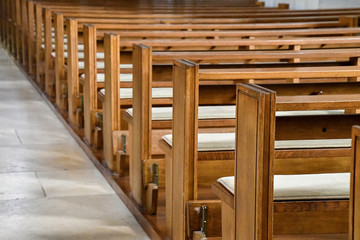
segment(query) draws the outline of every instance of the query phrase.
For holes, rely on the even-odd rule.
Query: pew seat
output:
[[[172,98],[172,88],[152,88],[152,94],[153,98]],[[123,99],[131,99],[133,95],[133,93],[132,88],[120,88],[120,98]],[[100,92],[103,95],[105,95],[105,89],[101,89]]]
[[[78,50],[80,51],[84,51],[84,45],[82,44],[78,44]],[[52,49],[55,50],[55,40],[54,40],[52,45]],[[64,44],[64,50],[67,51],[67,44]],[[45,49],[45,44],[42,44],[41,48],[44,49]]]
[[[351,148],[351,139],[316,139],[314,140],[279,140],[275,141],[275,149],[305,149],[328,148]],[[203,133],[198,135],[198,151],[202,152],[225,151],[235,151],[235,133]],[[172,146],[172,134],[163,135],[162,139],[170,146]]]
[[[349,199],[350,185],[350,173],[333,173],[329,174],[312,174],[290,175],[274,175],[274,200],[277,201],[304,200],[314,200],[343,199]],[[217,182],[228,191],[234,195],[234,184],[235,176],[229,176],[218,179]]]
[[[100,61],[98,62],[97,63],[97,69],[104,69],[105,67],[105,62],[101,61]],[[83,61],[79,61],[78,64],[79,71],[80,70],[84,70],[85,68],[85,63]],[[132,68],[132,64],[120,64],[120,68],[123,69],[127,69],[127,68],[131,69]]]
[[[96,55],[97,59],[104,59],[105,57],[103,52],[97,52]],[[80,59],[84,59],[85,57],[85,56],[84,52],[78,52],[78,58]],[[68,53],[66,52],[64,52],[64,58],[67,59],[68,57]],[[54,52],[53,52],[50,54],[54,57],[56,57],[56,53]]]
[[[123,73],[125,74],[120,74],[120,81],[123,82],[132,82],[132,74],[128,73]],[[103,83],[105,80],[105,74],[103,73],[97,73],[97,82]],[[85,78],[85,74],[81,74],[80,76],[81,78]]]
[[[199,119],[235,119],[236,113],[236,105],[218,105],[216,106],[200,106],[198,111]],[[317,110],[312,110],[308,111],[280,111],[276,112],[276,116],[292,116],[321,115],[325,115],[344,114],[344,110],[323,110],[325,111]],[[171,121],[172,119],[173,107],[152,107],[152,121]],[[133,115],[133,109],[131,108],[126,110],[126,112],[132,119]]]

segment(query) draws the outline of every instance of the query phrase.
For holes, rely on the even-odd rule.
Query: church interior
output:
[[[360,240],[360,0],[220,0],[0,0],[0,240],[54,240],[111,239],[233,240]]]

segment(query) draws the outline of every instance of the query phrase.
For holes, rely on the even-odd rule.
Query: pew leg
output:
[[[233,240],[235,239],[235,216],[234,209],[224,202],[222,202],[221,205],[222,226],[222,239]]]

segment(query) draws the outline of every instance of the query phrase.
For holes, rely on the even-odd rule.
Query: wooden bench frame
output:
[[[174,84],[177,82],[182,85],[184,92],[187,88],[185,99],[182,94],[176,94],[182,91],[175,86],[174,97],[173,146],[172,157],[169,155],[170,153],[164,143],[160,145],[164,149],[166,156],[166,189],[183,189],[185,191],[174,191],[170,193],[166,190],[167,194],[167,199],[174,199],[173,207],[166,200],[167,206],[167,216],[174,216],[174,218],[167,219],[168,235],[178,239],[182,239],[186,236],[178,233],[186,233],[185,220],[187,204],[191,199],[195,199],[196,188],[194,184],[194,163],[192,159],[197,159],[197,134],[195,134],[197,127],[197,120],[196,107],[193,108],[191,102],[196,104],[197,92],[196,76],[200,76],[200,79],[240,79],[246,78],[250,75],[235,76],[239,73],[223,72],[219,70],[219,75],[211,76],[212,74],[206,72],[202,73],[196,70],[196,65],[183,61],[179,62],[175,62],[174,77]],[[299,77],[305,73],[286,72],[294,77]],[[186,106],[187,110],[182,107],[182,111],[178,111],[175,102],[180,106]],[[255,74],[250,78],[260,78],[259,73]],[[185,133],[178,135],[183,137],[178,138],[177,134],[185,130]],[[327,72],[326,75],[329,76],[334,73]],[[181,153],[181,149],[187,149],[187,151]],[[172,166],[169,163],[173,162],[176,165]],[[182,77],[188,76],[187,81]],[[306,77],[316,73],[313,72]],[[173,171],[170,169],[177,169],[177,171]],[[276,77],[281,77],[279,73]],[[195,126],[191,126],[194,122]],[[184,126],[185,122],[188,125]],[[353,71],[350,75],[354,74]],[[323,77],[325,75],[321,73]],[[173,160],[168,159],[169,157]]]
[[[97,33],[96,26],[91,25],[84,25],[84,45],[88,52],[88,56],[92,56],[93,58],[89,60],[89,58],[85,58],[85,72],[92,68],[86,67],[91,61],[92,66],[96,65],[96,59],[94,55],[89,53],[90,49],[94,54],[96,48],[95,39],[99,39],[99,35]],[[93,121],[89,122],[86,119],[94,119],[93,115],[86,114],[85,119],[85,138],[90,144],[94,144],[93,137],[91,133],[94,128]],[[96,75],[94,70],[93,74],[89,75],[90,77],[85,80],[85,84],[91,82],[90,87],[85,86],[85,89],[90,89],[90,95],[95,97],[95,99],[90,98],[91,101],[89,105],[94,106],[97,102],[96,98],[96,94],[97,90],[94,91],[96,84],[93,84]],[[133,36],[140,35],[137,37],[142,38],[148,34],[154,37],[163,37],[162,35],[166,34],[166,32],[154,32],[159,35],[151,34],[152,32],[121,32],[125,37],[134,34]],[[205,31],[197,33],[197,37],[206,36],[214,38],[221,37],[222,35],[231,36],[228,32],[218,32]],[[249,31],[245,31],[245,33],[240,32],[231,32],[234,36],[239,37],[241,36],[246,37],[248,36],[253,37]],[[194,36],[193,32],[176,32],[179,33],[175,36],[179,37]],[[321,29],[317,29],[316,31],[310,30],[301,32],[307,36],[309,34],[320,34]],[[57,87],[57,98],[56,102],[59,103],[58,96],[63,95],[59,92],[62,87]],[[277,31],[279,35],[284,36],[290,32],[286,31]],[[87,105],[85,111],[85,112],[90,113],[94,111],[97,112],[99,111],[95,109],[87,109]],[[326,29],[324,33],[328,34],[333,31]],[[61,86],[58,80],[56,80],[55,86]],[[85,92],[84,94],[84,98],[89,99],[86,95],[89,93]],[[261,32],[257,31],[259,32],[255,32],[256,35],[261,36]],[[100,31],[100,37],[102,38],[104,33]],[[270,33],[270,31],[268,31],[263,34],[266,35]],[[360,31],[360,29],[355,29],[354,28],[355,32]],[[58,72],[62,72],[62,70],[58,70]],[[275,33],[271,33],[276,35],[276,30]],[[169,34],[176,34],[172,33],[169,32]],[[292,36],[293,32],[290,33]],[[58,77],[55,79],[59,79]],[[349,33],[348,31],[345,32]]]
[[[312,38],[310,39],[306,38],[286,40],[243,40],[239,41],[233,40],[226,41],[210,40],[205,42],[203,41],[176,41],[172,40],[166,41],[145,40],[137,42],[137,44],[143,44],[148,45],[160,50],[165,50],[169,48],[166,46],[173,46],[173,49],[187,45],[184,49],[188,49],[192,46],[203,46],[203,50],[211,49],[214,45],[224,49],[233,50],[237,50],[239,46],[247,47],[260,45],[265,46],[269,49],[279,46],[289,46],[289,48],[298,50],[309,47],[314,47],[318,42],[322,47],[327,44],[333,47],[348,45],[359,43],[359,37],[345,37],[343,38]],[[108,134],[117,131],[121,131],[120,125],[115,124],[115,122],[119,123],[122,121],[119,117],[113,116],[110,118],[104,118],[103,124],[103,128],[108,128],[104,134],[103,138],[104,142],[104,146],[105,160],[108,162],[108,166],[113,160],[112,153],[116,152],[119,149],[114,149],[117,145],[114,140],[113,134]],[[119,72],[119,69],[113,69],[110,67],[105,70],[105,82],[111,78],[106,78],[106,73],[113,72],[112,75],[117,79],[112,79],[112,83],[105,83],[106,92],[112,91],[111,89],[118,89],[119,85],[118,84],[119,79],[114,72]],[[132,49],[131,42],[124,42],[119,44],[125,48]],[[117,108],[114,106],[104,106],[112,102],[108,101],[102,105],[105,108],[110,109]],[[120,46],[110,46],[104,45],[105,49],[110,47],[114,49],[120,49]],[[120,94],[116,92],[113,92],[114,96]],[[115,99],[112,103],[118,103]],[[115,43],[117,41],[111,41]],[[230,45],[230,48],[226,47]],[[110,66],[116,66],[115,64]]]
[[[135,187],[133,193],[134,198],[145,207],[148,199],[140,201],[141,196],[145,196],[146,186],[149,184],[147,176],[151,176],[150,169],[144,161],[155,162],[160,162],[159,156],[165,155],[157,146],[157,142],[165,132],[171,132],[171,121],[154,121],[154,128],[156,133],[152,134],[152,127],[153,123],[151,115],[152,103],[151,93],[152,79],[157,79],[157,83],[161,83],[160,79],[164,78],[165,82],[164,86],[171,86],[171,71],[166,73],[167,67],[162,71],[158,68],[153,77],[152,70],[155,65],[156,61],[160,61],[162,65],[167,62],[168,63],[172,62],[172,58],[178,59],[185,58],[194,61],[201,61],[201,63],[222,62],[250,62],[255,64],[258,60],[263,59],[263,61],[277,61],[280,59],[288,59],[289,62],[295,62],[300,60],[299,56],[306,59],[313,57],[320,59],[324,56],[328,57],[327,51],[316,51],[311,55],[312,49],[306,54],[308,50],[300,51],[291,51],[287,56],[284,51],[272,52],[267,51],[263,52],[258,51],[244,52],[184,52],[154,52],[154,56],[151,47],[140,45],[134,45],[134,57],[133,61],[134,75],[134,80],[133,112],[132,117],[125,112],[124,119],[129,123],[129,136],[131,136],[132,142],[127,142],[127,147],[130,161],[135,170],[130,170],[130,183],[134,179],[142,187]],[[358,57],[357,53],[353,52],[345,58]],[[120,166],[120,173],[125,172],[128,166]],[[340,58],[341,53],[337,54],[335,49],[330,51]],[[159,164],[159,168],[163,168],[165,164]],[[352,62],[358,62],[353,58]],[[119,160],[120,164],[125,162]],[[151,157],[154,153],[155,158]],[[136,184],[132,183],[133,188]],[[248,57],[251,53],[251,59]],[[164,181],[158,180],[162,183]]]

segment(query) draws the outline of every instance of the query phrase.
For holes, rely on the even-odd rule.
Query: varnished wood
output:
[[[105,105],[104,114],[104,122],[103,126],[104,140],[104,154],[107,166],[111,169],[114,169],[113,144],[113,132],[116,130],[120,130],[120,126],[119,117],[120,113],[119,108],[120,104],[119,89],[119,80],[120,70],[118,66],[120,65],[119,47],[120,40],[118,35],[109,34],[105,36],[105,43],[112,47],[105,49],[105,90],[107,94],[105,96],[105,102],[111,103]]]

